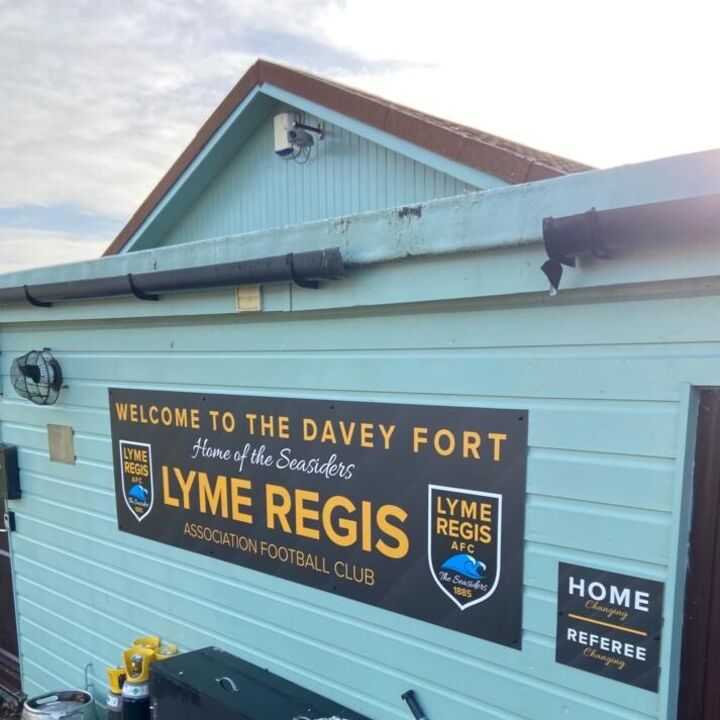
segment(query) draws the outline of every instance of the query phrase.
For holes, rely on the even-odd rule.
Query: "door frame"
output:
[[[0,648],[0,693],[17,697],[22,697],[22,687],[19,654],[14,655]],[[5,518],[8,511],[6,500],[0,499],[0,529],[8,531],[3,534],[7,541],[7,554],[4,550],[0,550],[2,556],[7,555],[11,586],[11,607],[12,621],[9,625],[15,629],[15,646],[19,647],[19,631],[17,621],[17,614],[12,553],[11,530],[5,526]]]
[[[685,590],[678,715],[683,720],[712,720],[720,716],[720,691],[717,686],[717,679],[720,675],[720,388],[699,388],[696,441],[693,474],[693,495],[691,529]]]

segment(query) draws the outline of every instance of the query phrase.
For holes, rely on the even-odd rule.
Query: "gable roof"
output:
[[[444,157],[495,176],[513,184],[545,179],[593,169],[586,165],[535,149],[391,102],[376,96],[308,73],[259,59],[242,77],[203,125],[189,144],[132,216],[103,254],[112,255],[121,251],[215,133],[255,88],[267,83],[385,132]]]

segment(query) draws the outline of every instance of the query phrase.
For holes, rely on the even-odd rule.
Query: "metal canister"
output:
[[[124,667],[126,671],[126,678],[122,688],[121,699],[122,708],[121,713],[122,720],[150,720],[150,705],[149,680],[150,666],[155,657],[155,650],[145,647],[134,646],[124,652]]]
[[[122,720],[150,720],[151,716],[150,707],[149,683],[133,683],[127,682],[123,685],[121,700],[121,716]]]
[[[126,678],[126,669],[121,667],[119,668],[108,668],[107,671],[109,688],[106,705],[107,720],[121,720],[122,716],[122,688]]]
[[[24,704],[21,720],[92,720],[94,716],[94,708],[93,699],[89,692],[78,690],[59,690],[29,699]]]

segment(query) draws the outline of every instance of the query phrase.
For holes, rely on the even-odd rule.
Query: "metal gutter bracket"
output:
[[[307,289],[319,289],[320,284],[318,280],[309,280],[301,276],[296,270],[294,262],[294,253],[289,253],[287,256],[292,282],[299,287]]]
[[[137,299],[144,301],[159,301],[159,295],[155,294],[150,294],[146,293],[138,288],[134,281],[132,273],[128,273],[127,277],[131,292]]]
[[[29,304],[35,307],[47,308],[52,307],[52,302],[45,302],[38,300],[32,296],[26,284],[23,286],[25,298]]]
[[[590,255],[596,258],[606,259],[610,256],[600,231],[598,213],[594,207],[583,214],[560,218],[547,217],[542,220],[543,239],[548,259],[541,267],[550,284],[550,295],[554,296],[558,292],[563,272],[563,266],[575,268],[577,257]]]

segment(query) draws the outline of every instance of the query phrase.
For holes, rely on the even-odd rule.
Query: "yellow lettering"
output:
[[[427,444],[427,440],[428,428],[415,426],[413,429],[413,452],[418,454],[421,445]]]
[[[182,472],[179,468],[175,467],[173,470],[181,490],[183,498],[183,508],[187,510],[191,508],[190,501],[190,492],[194,483],[196,475],[196,471],[192,469],[189,473],[187,478],[184,478]]]
[[[325,532],[330,540],[337,545],[344,547],[353,545],[357,540],[357,523],[346,517],[340,517],[334,524],[333,519],[333,512],[340,507],[349,513],[353,513],[356,509],[354,503],[346,497],[337,495],[328,499],[323,508],[322,513],[322,522]],[[338,528],[344,531],[341,535],[336,529],[336,524]]]
[[[383,438],[384,446],[384,450],[389,450],[391,438],[396,428],[396,425],[391,425],[386,427],[385,425],[379,423],[378,427]]]
[[[216,475],[215,484],[214,492],[211,488],[207,473],[201,471],[198,476],[199,480],[199,502],[200,512],[207,513],[209,504],[210,510],[210,514],[217,515],[220,508],[222,517],[228,518],[228,504],[227,477],[223,475]]]
[[[337,440],[330,420],[326,420],[323,426],[322,436],[321,434],[320,442],[330,442],[336,444]]]
[[[162,467],[163,487],[163,502],[167,505],[173,507],[179,507],[180,503],[178,498],[172,497],[170,493],[169,482],[169,474],[167,465]]]
[[[295,501],[296,505],[295,514],[295,529],[297,535],[314,539],[319,539],[320,535],[319,530],[309,527],[305,524],[307,520],[319,520],[320,514],[318,510],[310,509],[305,506],[306,501],[317,503],[319,500],[319,493],[307,490],[297,489],[295,492]]]
[[[318,428],[316,422],[310,418],[303,418],[303,439],[308,442],[316,439],[318,432]]]
[[[252,524],[253,520],[251,514],[241,511],[240,507],[251,507],[252,501],[251,497],[239,494],[241,490],[250,490],[252,486],[251,481],[246,479],[233,477],[231,479],[231,501],[232,519],[236,521]]]
[[[441,429],[436,432],[434,436],[434,449],[441,456],[446,457],[450,455],[454,452],[456,443],[455,438],[451,431],[446,429]],[[447,443],[444,447],[441,441],[442,437],[447,439]]]
[[[501,457],[501,443],[507,439],[507,435],[503,433],[488,433],[488,438],[493,441],[493,460],[496,462],[500,461]]]
[[[372,504],[368,501],[362,501],[361,507],[362,509],[362,547],[363,551],[370,552],[372,551]]]
[[[278,520],[283,530],[287,533],[292,533],[287,517],[291,509],[292,503],[289,492],[282,486],[268,484],[266,487],[266,524],[269,529],[275,529],[275,520]]]
[[[374,448],[373,433],[373,423],[360,423],[360,443],[361,447],[368,448]]]
[[[356,422],[351,422],[346,426],[344,421],[339,421],[340,431],[345,445],[351,445],[354,434],[356,425]]]
[[[384,505],[377,511],[377,523],[379,530],[397,542],[395,546],[387,544],[383,539],[378,540],[375,546],[378,551],[387,557],[394,559],[398,559],[407,555],[409,548],[409,539],[403,530],[389,522],[389,518],[394,518],[398,520],[402,523],[407,519],[407,512],[398,506],[392,505]]]
[[[479,460],[480,458],[479,449],[481,442],[481,437],[479,433],[472,431],[463,431],[463,457],[468,458],[471,454],[474,459]]]

